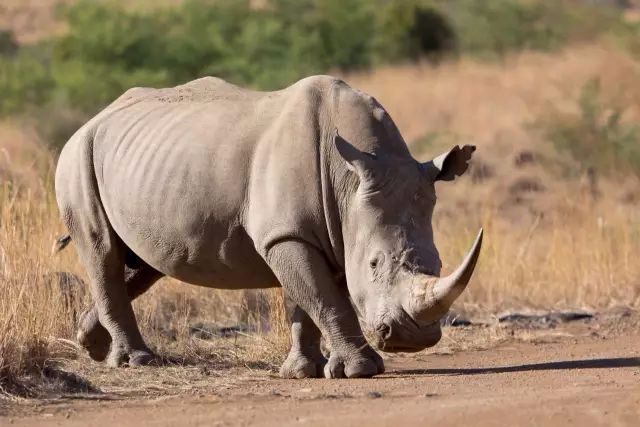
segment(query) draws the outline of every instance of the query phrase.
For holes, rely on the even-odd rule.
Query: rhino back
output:
[[[219,287],[263,287],[275,285],[275,279],[259,254],[274,240],[322,226],[322,211],[318,195],[313,190],[317,185],[318,95],[310,95],[316,85],[305,82],[279,92],[265,93],[244,90],[217,79],[202,79],[181,87],[169,89],[138,89],[128,92],[106,109],[101,119],[96,121],[93,148],[95,171],[102,202],[110,222],[117,234],[138,256],[163,273],[191,283]]]

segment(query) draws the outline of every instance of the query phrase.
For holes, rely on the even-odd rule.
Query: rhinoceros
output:
[[[413,352],[435,345],[441,337],[440,319],[468,284],[480,252],[482,229],[462,263],[448,277],[440,277],[441,261],[433,239],[432,215],[436,201],[434,182],[452,180],[466,171],[475,146],[456,147],[426,163],[416,162],[391,117],[374,98],[331,76],[312,76],[279,91],[261,92],[244,89],[211,76],[169,89],[132,88],[80,128],[65,145],[59,157],[55,179],[57,203],[69,235],[60,240],[62,247],[72,239],[90,280],[94,305],[80,317],[77,339],[93,358],[113,366],[155,364],[159,359],[143,341],[130,303],[165,275],[192,284],[221,289],[255,289],[282,286],[290,307],[292,347],[279,372],[284,378],[324,377],[371,377],[384,371],[383,361],[372,345],[385,352]],[[327,361],[321,353],[320,341],[323,336],[331,350]],[[372,335],[370,345],[362,330]]]

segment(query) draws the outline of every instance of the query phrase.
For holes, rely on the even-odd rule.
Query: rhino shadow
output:
[[[469,368],[443,368],[421,369],[395,370],[390,372],[399,376],[406,375],[467,375],[490,374],[553,370],[601,369],[640,367],[640,357],[630,357],[628,358],[605,358],[578,360],[573,360],[516,365],[493,367]]]

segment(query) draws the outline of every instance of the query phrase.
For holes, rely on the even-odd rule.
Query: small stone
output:
[[[372,391],[367,393],[367,397],[374,399],[380,398],[384,395],[383,394],[377,391]]]

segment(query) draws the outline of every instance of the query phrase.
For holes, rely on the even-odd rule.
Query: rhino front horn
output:
[[[483,235],[483,229],[480,230],[473,245],[462,262],[454,272],[443,278],[438,279],[433,286],[433,291],[432,295],[435,301],[441,306],[450,307],[465,289],[471,277],[477,262],[481,248]]]

